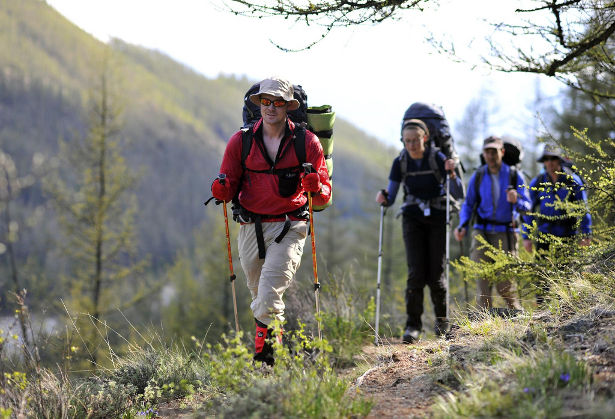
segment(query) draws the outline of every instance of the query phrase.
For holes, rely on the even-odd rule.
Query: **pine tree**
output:
[[[76,324],[92,363],[96,364],[104,332],[97,332],[104,323],[105,314],[118,307],[124,293],[119,292],[125,282],[134,281],[134,276],[143,266],[145,262],[135,262],[136,252],[134,221],[137,210],[136,198],[131,192],[136,183],[136,177],[128,168],[121,154],[121,119],[122,109],[116,70],[108,53],[103,56],[88,102],[88,131],[84,137],[60,143],[60,160],[66,176],[46,185],[52,195],[65,236],[64,249],[70,262],[71,272],[66,279],[66,284],[70,292],[69,309],[73,313],[84,313],[88,315],[78,317]]]

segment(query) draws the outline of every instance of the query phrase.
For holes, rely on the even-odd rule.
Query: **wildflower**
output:
[[[570,380],[570,374],[568,373],[562,373],[560,376],[560,380],[561,380],[566,383]]]
[[[531,390],[527,387],[525,387],[523,390],[524,393],[527,393]]]

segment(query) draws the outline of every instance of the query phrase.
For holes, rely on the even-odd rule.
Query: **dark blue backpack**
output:
[[[419,119],[427,125],[432,143],[436,147],[445,154],[447,158],[452,158],[457,155],[454,146],[454,142],[451,133],[450,126],[441,107],[437,105],[420,102],[415,102],[405,111],[402,123],[402,128],[404,121],[411,119]]]

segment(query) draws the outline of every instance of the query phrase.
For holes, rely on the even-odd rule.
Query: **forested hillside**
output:
[[[0,1],[0,151],[10,193],[0,199],[0,314],[7,315],[16,309],[14,293],[26,288],[28,309],[63,324],[71,312],[81,316],[71,334],[92,330],[88,315],[104,321],[120,332],[129,327],[124,316],[136,323],[145,323],[174,340],[204,335],[212,342],[228,329],[233,318],[222,207],[202,204],[210,197],[210,185],[219,168],[227,140],[242,124],[243,95],[255,80],[224,75],[210,80],[161,53],[115,39],[108,44],[96,40],[40,0]],[[337,115],[334,131],[334,205],[316,216],[317,252],[324,302],[337,311],[343,302],[360,311],[374,295],[377,254],[378,208],[374,201],[375,191],[385,185],[391,160],[398,151],[369,136]],[[383,296],[383,325],[399,314],[405,277],[400,232],[392,229],[393,214],[388,214],[386,244],[392,250],[384,256],[383,283],[390,292]],[[106,179],[115,178],[109,202],[87,209],[96,199],[92,173],[95,151],[83,154],[99,130],[109,130],[110,160]],[[306,251],[296,278],[297,286],[289,293],[287,311],[302,319],[313,318],[312,297],[304,298],[313,278],[310,251]],[[251,326],[250,299],[236,258],[237,297],[240,325]],[[107,107],[114,120],[106,129],[96,121],[96,110]],[[96,225],[92,214],[105,210],[107,220]],[[232,248],[236,253],[236,224],[231,222]],[[96,359],[96,350],[89,355],[82,351],[78,357]],[[309,101],[310,86],[304,85],[309,105],[323,105]],[[48,348],[50,360],[58,355],[56,349]]]
[[[564,149],[578,181],[551,182],[555,189],[568,189],[568,195],[536,198],[533,211],[543,211],[544,220],[528,229],[535,250],[519,239],[517,254],[479,239],[471,246],[451,240],[447,301],[448,330],[436,330],[430,291],[423,294],[426,303],[417,340],[404,339],[405,293],[408,266],[394,207],[384,216],[374,199],[376,190],[384,186],[395,150],[364,134],[339,115],[335,127],[334,206],[315,214],[316,233],[304,245],[302,263],[284,296],[286,322],[273,322],[273,366],[253,357],[259,337],[272,335],[254,326],[249,294],[237,254],[237,222],[226,229],[221,206],[203,206],[229,137],[241,124],[242,98],[253,81],[228,75],[209,79],[157,52],[116,40],[104,45],[71,23],[41,0],[0,0],[0,417],[106,418],[225,417],[361,418],[366,417],[615,417],[615,176],[613,31],[615,20],[612,6],[575,0],[545,6],[538,0],[534,10],[519,10],[528,26],[520,27],[498,14],[495,31],[512,29],[511,42],[521,55],[508,63],[505,50],[495,49],[510,71],[538,72],[566,80],[562,108],[554,107],[538,140]],[[296,10],[294,1],[250,8],[251,16],[301,13],[307,24],[315,13],[349,26],[380,16],[384,20],[398,17],[397,10],[432,7],[432,2],[373,2],[349,5],[343,0],[331,0],[336,7],[322,9],[324,2]],[[485,116],[492,110],[478,99],[469,104],[460,140],[461,160],[471,167],[479,154],[473,145],[490,127]],[[515,285],[521,306],[513,308],[500,295],[484,308],[472,304],[480,277],[501,293],[504,280]],[[553,55],[523,48],[518,36],[552,37]],[[577,230],[587,212],[592,216],[591,234],[557,236],[549,233],[561,222]],[[545,160],[531,169],[550,171],[565,159],[544,153]],[[538,206],[540,200],[564,212],[551,217]],[[482,247],[490,260],[476,261],[467,254]],[[579,186],[589,198],[573,200],[570,190]],[[321,288],[314,287],[313,254],[316,258]],[[535,12],[553,13],[552,27],[544,17],[532,20]],[[380,306],[374,299],[382,271]],[[551,224],[548,234],[538,230],[545,222]],[[536,157],[525,157],[524,166],[532,166]],[[231,245],[236,281],[228,257]],[[549,184],[529,189],[545,193]]]
[[[139,211],[137,219],[140,255],[150,255],[153,267],[158,268],[171,261],[178,250],[192,242],[193,232],[208,216],[201,203],[209,196],[209,186],[218,169],[225,143],[231,134],[240,127],[243,95],[253,81],[222,76],[212,80],[202,76],[160,53],[115,40],[109,45],[123,96],[122,132],[125,157],[129,165],[140,176],[137,188]],[[41,1],[28,0],[18,2],[4,1],[0,11],[0,147],[15,160],[19,174],[29,172],[34,154],[50,159],[54,158],[59,138],[70,143],[84,134],[87,122],[84,109],[93,81],[101,70],[99,58],[106,46],[75,26]],[[392,151],[344,121],[341,114],[335,128],[335,203],[339,218],[364,213],[361,202],[365,190],[374,191],[386,177]],[[20,258],[29,255],[44,259],[47,246],[39,247],[40,242],[57,234],[50,218],[42,217],[35,230],[22,232]],[[39,183],[20,196],[19,204],[26,213],[46,203]]]

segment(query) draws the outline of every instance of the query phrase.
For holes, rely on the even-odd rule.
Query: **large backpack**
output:
[[[301,85],[293,85],[294,91],[294,97],[299,103],[299,107],[295,110],[288,113],[289,118],[296,124],[296,133],[294,139],[294,149],[300,165],[306,162],[305,131],[307,129],[314,133],[318,138],[322,146],[329,177],[332,181],[333,163],[332,157],[333,147],[333,127],[335,120],[335,114],[330,105],[308,107],[307,95]],[[261,83],[254,83],[244,96],[242,138],[242,165],[245,171],[245,162],[252,146],[253,140],[252,126],[261,118],[260,107],[249,100],[250,95],[258,93]],[[327,204],[312,207],[314,211],[320,211],[332,205],[332,194]]]
[[[454,142],[451,133],[450,126],[441,107],[437,105],[420,102],[415,102],[405,111],[402,123],[402,128],[405,121],[412,119],[419,119],[424,122],[427,126],[432,144],[443,152],[447,158],[456,158],[457,154],[454,148]]]

